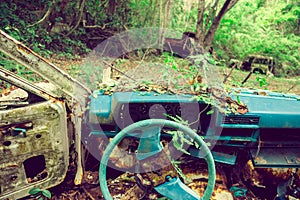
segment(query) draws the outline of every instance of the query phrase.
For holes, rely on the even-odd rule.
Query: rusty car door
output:
[[[65,103],[56,99],[52,94],[47,92],[38,86],[32,84],[8,71],[0,67],[0,79],[9,83],[17,85],[18,88],[14,87],[8,92],[0,96],[0,199],[10,198],[15,199],[28,195],[28,191],[32,188],[49,188],[58,184],[63,181],[67,171],[69,160],[69,146],[67,124],[67,116]]]

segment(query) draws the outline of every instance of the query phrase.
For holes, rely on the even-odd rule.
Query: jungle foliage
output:
[[[19,1],[3,0],[0,4],[0,28],[17,39],[23,42],[35,51],[47,57],[62,57],[73,58],[81,54],[85,54],[102,41],[116,33],[133,28],[154,27],[171,28],[183,32],[187,31],[196,33],[196,37],[200,43],[208,48],[213,46],[216,53],[216,59],[220,64],[227,64],[231,58],[242,60],[245,55],[256,54],[273,57],[276,61],[281,74],[290,75],[300,75],[299,63],[300,59],[300,3],[296,0],[200,0],[196,1],[182,0],[91,0],[41,0],[33,1],[23,0]],[[210,40],[204,40],[209,34]],[[211,34],[213,27],[215,32]]]
[[[219,58],[227,60],[231,58],[236,58],[240,60],[244,57],[250,54],[266,55],[275,59],[277,71],[289,75],[300,75],[300,64],[299,66],[300,57],[300,2],[294,1],[267,0],[269,1],[259,0],[253,1],[241,0],[238,5],[225,15],[219,28],[215,36],[214,45]]]

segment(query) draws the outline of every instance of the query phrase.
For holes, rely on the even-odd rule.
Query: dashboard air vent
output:
[[[223,119],[222,123],[225,124],[237,124],[254,125],[258,125],[259,123],[259,117],[242,116],[225,116]]]

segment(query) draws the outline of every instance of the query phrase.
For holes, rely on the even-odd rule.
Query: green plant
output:
[[[177,161],[172,159],[171,162],[177,172],[181,178],[185,180],[187,182],[192,182],[192,180],[187,177],[183,172],[181,168],[179,166],[181,163],[181,161]]]
[[[258,82],[260,87],[264,87],[264,89],[268,89],[265,87],[269,85],[265,77],[261,76],[262,75],[257,75],[256,78],[256,82]]]
[[[164,52],[162,56],[164,59],[164,63],[168,66],[175,70],[178,70],[178,65],[175,60],[173,54],[173,53]]]
[[[73,35],[65,36],[63,31],[67,31],[68,24],[75,23],[69,20],[77,20],[73,18],[76,13],[73,8],[76,7],[76,1],[70,2],[62,9],[61,5],[50,0],[42,0],[34,1],[29,7],[21,2],[15,2],[4,0],[0,5],[1,12],[0,15],[0,28],[14,38],[24,43],[30,48],[44,57],[49,58],[57,53],[62,53],[68,58],[72,58],[77,54],[87,53],[90,51],[82,41],[86,35],[86,31],[81,27],[71,33]],[[50,15],[46,16],[45,11],[46,7],[52,8]],[[56,28],[61,31],[57,33]],[[42,18],[44,14],[46,18]]]
[[[29,191],[29,194],[33,196],[35,199],[40,200],[44,200],[51,199],[52,196],[50,191],[45,189],[33,188]]]
[[[186,145],[193,145],[197,148],[199,148],[199,146],[192,138],[188,137],[185,135],[180,131],[168,131],[165,133],[171,134],[172,136],[172,141],[175,148],[180,151],[188,155],[190,155],[190,153],[186,151]],[[191,125],[188,122],[181,117],[180,116],[176,116],[174,117],[166,114],[167,117],[172,120],[183,125],[187,126]],[[202,114],[203,110],[200,114],[198,115]],[[204,111],[206,110],[205,108]],[[192,123],[194,123],[193,121]]]

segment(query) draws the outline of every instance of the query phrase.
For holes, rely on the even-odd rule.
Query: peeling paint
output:
[[[28,130],[25,137],[14,137],[10,135],[2,135],[0,139],[0,182],[1,188],[0,199],[9,197],[16,198],[21,197],[28,194],[29,189],[33,187],[48,188],[57,185],[64,179],[68,166],[69,153],[68,152],[68,146],[66,114],[65,108],[61,102],[53,103],[50,101],[40,103],[31,105],[26,107],[9,110],[0,111],[0,121],[4,120],[11,126],[26,121],[30,121],[32,124],[32,129]],[[44,179],[37,182],[33,185],[28,181],[24,167],[24,161],[30,158],[39,155],[43,155],[45,158],[47,172],[48,176]],[[6,141],[10,141],[7,146],[2,144]]]

